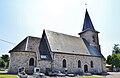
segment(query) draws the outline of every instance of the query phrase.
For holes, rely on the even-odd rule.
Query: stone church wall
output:
[[[40,69],[40,72],[45,73],[46,72],[46,68],[52,69],[51,68],[51,61],[45,60],[38,60],[37,67],[41,68]]]
[[[53,60],[52,62],[47,60],[37,60],[37,57],[35,52],[11,52],[10,55],[11,53],[10,58],[11,56],[10,61],[10,63],[8,71],[8,73],[16,73],[18,72],[18,68],[21,67],[25,67],[27,73],[31,74],[32,72],[33,74],[34,67],[39,67],[41,72],[45,73],[46,72],[46,68],[49,68],[53,70],[54,72],[54,70],[58,70],[64,73],[65,72],[65,68],[63,68],[62,62],[64,58],[66,61],[66,66],[68,70],[68,73],[77,73],[84,72],[84,65],[87,65],[88,67],[88,72],[97,73],[99,73],[105,71],[105,65],[103,61],[104,61],[103,58],[99,57],[87,56],[80,55],[70,54],[54,53],[53,56]],[[34,58],[35,62],[34,66],[29,66],[29,62],[30,58]],[[81,68],[78,68],[78,60],[82,61],[81,62]],[[91,68],[90,62],[93,61],[93,68]]]
[[[103,61],[101,57],[86,56],[78,55],[64,54],[55,53],[54,55],[54,59],[53,66],[54,70],[60,70],[61,72],[65,72],[65,68],[63,68],[62,63],[63,59],[67,60],[66,61],[67,68],[69,73],[75,73],[73,72],[79,73],[80,72],[84,72],[84,65],[88,65],[88,72],[97,73],[99,73],[103,71],[103,64],[102,63]],[[82,61],[81,62],[81,68],[78,68],[78,60]],[[93,61],[93,68],[91,68],[91,66],[90,62]]]
[[[17,73],[18,72],[18,68],[21,67],[25,67],[26,71],[26,73],[30,73],[29,74],[33,73],[33,70],[36,65],[37,62],[36,61],[37,57],[35,52],[11,52],[10,55],[11,59],[10,57],[10,63],[8,71],[8,73]],[[34,60],[34,66],[29,66],[29,62],[30,58],[33,58]]]

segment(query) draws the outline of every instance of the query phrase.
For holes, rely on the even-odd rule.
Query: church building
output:
[[[58,70],[63,73],[65,73],[66,68],[67,70],[67,72],[70,73],[83,73],[87,72],[92,73],[100,73],[105,71],[105,66],[104,57],[101,53],[101,50],[99,42],[98,31],[96,31],[93,25],[89,15],[87,9],[86,10],[82,32],[78,33],[79,37],[68,35],[61,33],[56,32],[48,30],[43,30],[43,33],[41,38],[34,37],[30,36],[27,37],[11,50],[9,51],[10,55],[10,62],[9,66],[8,73],[17,73],[19,67],[25,67],[26,71],[26,73],[28,73],[30,74],[34,72],[34,68],[36,67],[40,68],[40,72],[46,73],[45,72],[49,69],[52,71]]]

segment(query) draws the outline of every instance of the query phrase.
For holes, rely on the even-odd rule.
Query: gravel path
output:
[[[104,78],[120,78],[120,72],[109,72],[110,75],[108,75]]]

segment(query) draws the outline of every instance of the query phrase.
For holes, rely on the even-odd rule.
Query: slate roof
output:
[[[35,52],[39,52],[39,47],[38,49],[40,42],[41,39],[36,37],[29,36],[27,37],[16,46],[11,50],[8,52],[16,52],[25,51],[28,52],[26,51]]]
[[[100,50],[96,50],[98,49],[94,47],[89,45],[87,42],[88,41],[83,40],[82,38],[68,35],[64,34],[51,31],[47,30],[45,30],[46,35],[48,40],[49,45],[52,52],[65,53],[76,54],[87,55],[98,56],[102,56],[102,54],[98,51]]]
[[[53,52],[58,53],[62,53],[77,54],[84,55],[99,56],[103,56],[100,51],[96,48],[90,45],[89,44],[86,40],[80,37],[77,37],[73,36],[60,33],[52,31],[46,30],[44,30],[46,35],[50,50]],[[8,52],[18,52],[22,51],[26,52],[30,51],[31,52],[38,52],[40,51],[39,48],[40,43],[41,39],[41,38],[34,37],[30,36],[27,37],[22,41],[15,47],[11,50]]]
[[[89,51],[90,55],[96,56],[100,56],[104,57],[99,50],[95,47],[91,45],[84,39],[83,40],[86,46]]]
[[[88,29],[93,30],[95,30],[91,20],[88,12],[86,8],[86,11],[84,21],[83,27],[82,31],[84,31]]]

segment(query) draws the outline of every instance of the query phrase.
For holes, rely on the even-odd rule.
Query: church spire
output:
[[[82,32],[83,31],[88,29],[96,31],[95,30],[91,20],[88,12],[86,8],[86,11],[84,21]]]

